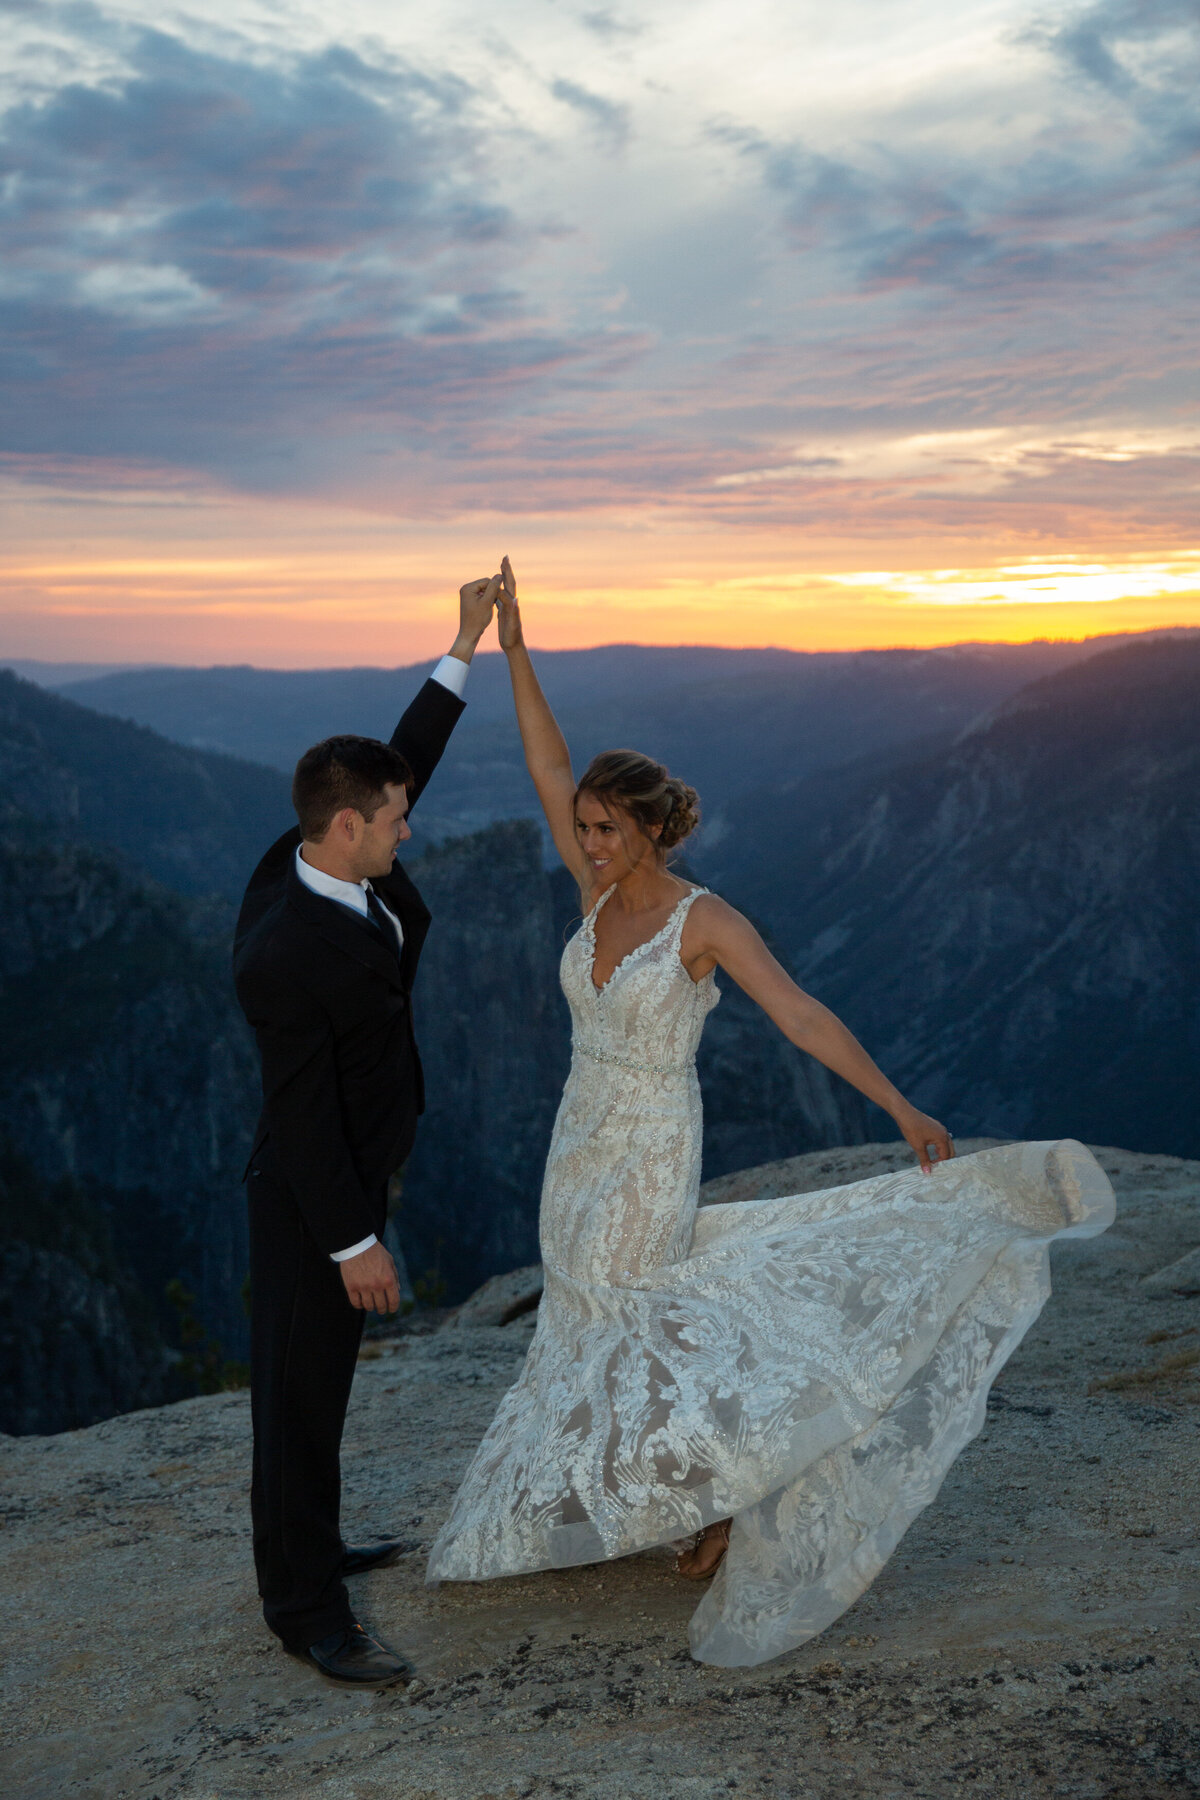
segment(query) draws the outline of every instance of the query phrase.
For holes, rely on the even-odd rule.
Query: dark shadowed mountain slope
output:
[[[44,1182],[10,1143],[0,1141],[0,1432],[13,1435],[74,1429],[124,1411],[161,1402],[170,1392],[170,1363],[153,1308],[115,1254],[105,1213],[73,1179]]]
[[[256,1078],[249,1035],[233,1000],[228,974],[227,924],[208,907],[148,883],[105,848],[47,836],[7,798],[0,835],[0,1209],[0,1361],[8,1378],[4,1430],[58,1430],[166,1396],[168,1371],[162,1346],[174,1337],[166,1284],[177,1279],[196,1297],[198,1321],[235,1356],[243,1351],[245,1236],[239,1177],[248,1149]]]
[[[958,739],[882,770],[868,764],[747,799],[721,871],[728,892],[767,919],[809,987],[845,1015],[893,1077],[958,1131],[1083,1138],[1186,1155],[1200,1151],[1200,646],[1188,640],[1141,643],[1104,654],[1031,685]]]
[[[15,796],[26,813],[59,833],[116,848],[154,877],[184,894],[221,894],[231,900],[239,896],[261,850],[292,820],[288,782],[279,772],[230,757],[186,749],[154,731],[89,709],[0,670],[0,788]]]
[[[808,654],[785,651],[611,646],[582,651],[538,652],[538,669],[581,769],[595,751],[627,743],[661,758],[700,790],[706,811],[705,843],[717,841],[726,826],[724,808],[733,797],[757,785],[824,768],[941,730],[955,731],[1035,678],[1095,653],[1099,641]],[[141,722],[190,747],[242,756],[288,771],[307,745],[327,734],[350,730],[385,737],[432,663],[399,670],[272,671],[251,668],[145,669],[72,684],[68,691],[85,705]],[[467,692],[468,710],[417,818],[422,835],[462,832],[535,809],[513,719],[507,669],[501,656],[486,652],[475,659]]]

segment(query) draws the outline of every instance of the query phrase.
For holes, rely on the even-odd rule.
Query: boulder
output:
[[[543,1289],[543,1271],[540,1262],[492,1277],[474,1292],[445,1320],[442,1329],[449,1330],[470,1327],[493,1327],[507,1325],[515,1319],[536,1309]]]
[[[1142,1281],[1142,1290],[1150,1296],[1200,1295],[1200,1245],[1185,1254],[1176,1261],[1154,1272]]]

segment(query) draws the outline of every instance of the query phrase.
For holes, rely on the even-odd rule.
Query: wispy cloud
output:
[[[586,11],[581,15],[581,21],[586,28],[605,40],[616,41],[639,37],[646,27],[635,19],[616,14],[611,8],[600,8]]]
[[[530,234],[486,183],[472,89],[453,73],[431,75],[394,57],[372,63],[341,45],[265,63],[201,50],[166,32],[112,27],[107,32],[125,64],[115,80],[66,83],[45,100],[14,105],[3,120],[0,160],[6,257],[0,280],[0,318],[9,352],[6,449],[161,456],[260,481],[312,479],[314,457],[293,454],[287,440],[321,428],[436,429],[489,413],[501,396],[609,349],[615,334],[564,333],[549,327],[516,278]]]
[[[630,128],[628,107],[596,93],[574,81],[560,77],[552,82],[551,89],[554,98],[571,108],[596,128],[604,139],[614,146],[623,145],[628,139]]]
[[[863,141],[856,156],[833,157],[799,139],[779,139],[725,122],[709,128],[713,136],[759,168],[764,185],[776,198],[787,239],[798,254],[826,256],[864,294],[908,287],[963,300],[989,315],[999,307],[1123,290],[1149,263],[1178,278],[1191,264],[1196,245],[1186,223],[1200,145],[1200,12],[1179,0],[1139,0],[1129,6],[1106,0],[1052,29],[1033,24],[1016,36],[1051,61],[1055,78],[1072,93],[1007,139],[948,156],[944,134],[927,130],[904,141]],[[946,111],[955,117],[954,96],[945,95]]]

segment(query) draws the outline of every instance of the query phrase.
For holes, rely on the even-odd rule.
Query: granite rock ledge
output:
[[[236,1392],[138,1412],[55,1437],[0,1439],[0,1608],[4,1678],[0,1738],[5,1800],[566,1800],[936,1800],[971,1793],[989,1800],[1173,1800],[1200,1791],[1200,1572],[1194,1498],[1200,1451],[1200,1376],[1186,1351],[1200,1344],[1200,1304],[1193,1293],[1147,1294],[1144,1278],[1172,1265],[1200,1237],[1200,1162],[1099,1150],[1118,1191],[1118,1222],[1104,1237],[1055,1249],[1055,1298],[1003,1374],[987,1424],[871,1591],[817,1641],[763,1669],[723,1672],[691,1663],[684,1632],[696,1591],[674,1578],[669,1553],[504,1582],[424,1587],[421,1550],[355,1585],[362,1618],[413,1656],[421,1679],[406,1691],[359,1697],[327,1686],[280,1652],[261,1627],[251,1574],[247,1522],[249,1398]],[[345,1446],[346,1533],[396,1532],[428,1545],[476,1439],[525,1353],[534,1314],[383,1341],[360,1367]],[[893,1167],[897,1146],[853,1145],[724,1178],[717,1199],[830,1185]]]

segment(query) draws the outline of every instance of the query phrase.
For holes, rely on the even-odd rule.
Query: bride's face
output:
[[[654,865],[658,855],[656,841],[642,831],[631,815],[608,801],[585,791],[579,795],[576,806],[576,832],[597,888],[606,887],[639,869],[644,870]]]

